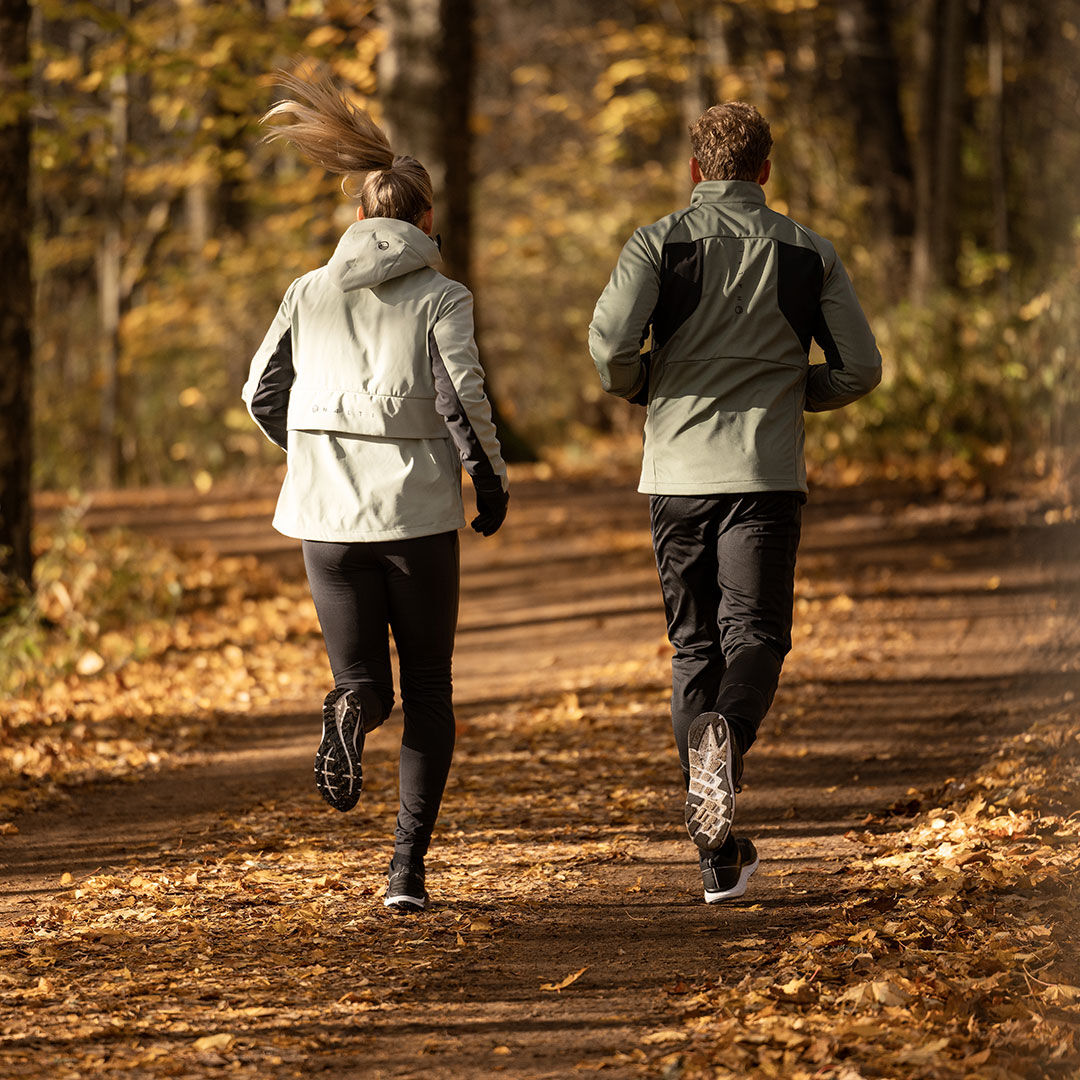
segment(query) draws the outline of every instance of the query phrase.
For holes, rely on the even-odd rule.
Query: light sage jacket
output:
[[[846,271],[829,241],[766,206],[762,186],[746,181],[703,181],[695,187],[690,206],[636,231],[625,245],[610,280],[597,303],[589,334],[590,350],[605,391],[647,405],[640,491],[652,494],[713,494],[778,490],[806,491],[803,412],[840,408],[867,393],[881,380],[881,358]],[[808,356],[812,338],[822,347],[827,363],[810,365]],[[640,351],[651,334],[649,352]]]
[[[438,244],[415,226],[392,218],[370,218],[352,225],[342,237],[329,263],[293,281],[253,361],[242,395],[252,417],[269,438],[287,451],[287,470],[274,519],[275,529],[294,538],[328,541],[375,541],[429,535],[462,527],[465,521],[461,492],[461,465],[477,485],[507,489],[506,469],[500,451],[473,334],[472,296],[464,286],[438,273]]]

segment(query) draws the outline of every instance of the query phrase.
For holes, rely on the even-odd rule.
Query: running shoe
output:
[[[362,788],[361,757],[364,743],[365,727],[360,697],[351,690],[336,688],[325,697],[323,709],[323,736],[315,757],[314,770],[316,784],[321,795],[328,804],[340,811],[348,811],[356,805]]]
[[[692,723],[688,732],[690,778],[685,807],[685,823],[690,836],[702,851],[715,851],[723,845],[728,836],[734,818],[735,798],[742,772],[742,759],[727,719],[715,712],[706,712],[699,715]]]
[[[392,860],[390,867],[384,906],[403,913],[418,913],[425,909],[428,899],[425,887],[425,872],[423,863],[406,863],[398,867]]]
[[[758,867],[759,861],[755,846],[747,837],[729,837],[726,843],[717,851],[700,857],[705,902],[710,904],[740,897],[746,892],[749,878]]]

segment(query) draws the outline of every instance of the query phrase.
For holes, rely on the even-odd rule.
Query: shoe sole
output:
[[[704,893],[705,902],[711,904],[743,896],[747,890],[749,878],[759,866],[759,859],[755,857],[755,859],[741,868],[739,878],[736,884],[730,889],[722,891],[710,892],[707,888]]]
[[[343,813],[357,804],[362,787],[361,757],[363,745],[363,722],[355,697],[346,690],[338,694],[331,692],[324,703],[323,716],[324,727],[323,736],[315,757],[314,770],[316,785],[322,798],[331,806]]]
[[[427,901],[426,897],[417,897],[406,894],[395,894],[384,899],[384,907],[392,908],[401,912],[412,913],[425,910]]]
[[[715,713],[704,713],[693,722],[688,732],[690,780],[685,807],[685,822],[689,835],[702,851],[718,850],[727,839],[734,818],[735,802],[735,782],[733,772],[732,742],[730,728],[725,718]]]

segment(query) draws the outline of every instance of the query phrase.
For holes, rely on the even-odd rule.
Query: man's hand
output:
[[[506,517],[509,494],[504,491],[497,479],[479,483],[473,480],[478,514],[470,523],[474,530],[486,537],[493,535],[501,526]]]

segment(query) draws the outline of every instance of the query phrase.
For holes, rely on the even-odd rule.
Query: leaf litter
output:
[[[358,1023],[420,999],[440,972],[497,948],[524,918],[514,901],[540,903],[594,887],[609,866],[631,866],[651,827],[642,820],[667,798],[667,762],[623,733],[663,717],[668,649],[656,634],[647,642],[622,641],[618,660],[556,658],[537,669],[532,691],[493,712],[470,716],[473,770],[460,770],[430,871],[451,901],[417,922],[385,912],[379,903],[384,871],[370,856],[395,808],[390,783],[366,795],[362,817],[349,823],[283,795],[237,817],[216,833],[131,865],[57,877],[57,893],[31,903],[0,931],[0,1053],[6,1076],[66,1079],[96,1075],[207,1076],[222,1068],[238,1076],[307,1075],[309,1061],[349,1042]],[[828,921],[782,939],[745,935],[736,942],[738,981],[675,985],[669,995],[672,1015],[590,1069],[670,1077],[971,1077],[995,1080],[1073,1075],[1080,972],[1075,958],[1077,711],[1070,701],[1059,714],[1010,743],[983,769],[934,793],[915,792],[848,835],[861,852],[837,871],[837,902]],[[250,558],[166,557],[160,573],[182,583],[175,611],[54,643],[41,666],[58,677],[24,684],[0,717],[0,760],[10,784],[0,803],[6,813],[90,779],[138,775],[200,758],[228,716],[314,699],[327,677],[317,621],[301,580],[281,576]],[[800,579],[795,679],[811,667],[817,680],[849,669],[869,648],[846,580]],[[883,626],[875,648],[881,665],[900,663],[913,640],[901,626]],[[511,768],[517,780],[507,806],[493,811],[485,784]],[[551,1002],[589,970],[569,963],[539,991]],[[619,734],[624,753],[613,767],[594,755],[595,743]],[[792,715],[818,707],[814,679],[804,678]],[[578,793],[550,780],[557,769],[591,777]],[[778,740],[773,756],[809,760],[810,748]],[[1064,638],[1067,610],[1045,623],[1045,639]],[[652,890],[645,873],[626,891],[636,896]]]

